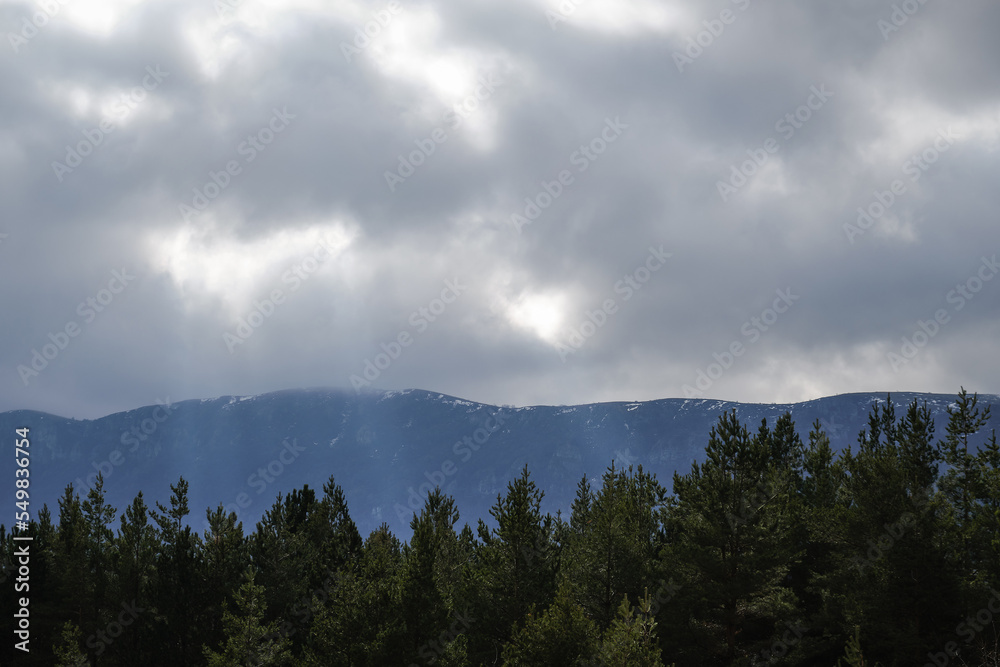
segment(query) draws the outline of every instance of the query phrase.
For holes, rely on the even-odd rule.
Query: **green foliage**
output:
[[[598,649],[597,628],[593,621],[586,616],[582,607],[574,602],[565,589],[561,589],[550,606],[540,615],[534,610],[528,612],[523,626],[503,650],[503,666],[541,667],[573,667],[591,659]]]
[[[596,657],[592,663],[609,667],[663,667],[656,632],[656,622],[652,615],[652,603],[648,593],[640,602],[638,610],[632,608],[627,597],[622,600],[615,619],[606,633]]]
[[[981,449],[977,449],[973,440],[990,417],[990,407],[980,410],[976,393],[970,397],[962,387],[954,407],[948,407],[949,420],[946,438],[939,443],[940,456],[948,467],[939,486],[954,508],[959,540],[956,546],[965,576],[963,595],[968,608],[973,605],[976,591],[989,583],[989,571],[996,571],[995,550],[992,543],[996,537],[996,487],[997,453],[994,433],[991,440]]]
[[[54,648],[55,662],[56,667],[90,667],[90,663],[84,650],[82,650],[83,636],[78,626],[71,622],[66,622],[63,626],[60,641]]]
[[[324,495],[320,500],[308,485],[300,490],[294,490],[286,496],[279,495],[273,506],[266,512],[249,541],[249,556],[260,570],[260,580],[266,591],[269,620],[280,620],[283,632],[292,639],[293,653],[300,654],[316,613],[312,608],[312,596],[327,587],[332,574],[357,560],[363,544],[354,523],[350,518],[343,491],[332,477],[324,485]]]
[[[814,665],[918,665],[958,640],[967,664],[995,664],[1000,642],[994,623],[972,622],[1000,583],[1000,452],[995,433],[979,435],[988,412],[963,390],[951,409],[946,437],[936,443],[930,410],[915,400],[897,417],[891,398],[873,408],[856,446],[835,454],[819,422],[814,424],[804,445],[789,414],[752,432],[729,412],[709,432],[705,461],[674,477],[670,495],[649,472],[609,466],[597,486],[582,478],[567,521],[541,512],[542,493],[525,467],[491,508],[492,523],[459,527],[455,500],[435,488],[412,520],[413,537],[403,545],[384,524],[362,541],[348,510],[346,495],[331,477],[320,498],[307,486],[279,496],[251,533],[221,506],[206,512],[207,528],[201,537],[186,524],[188,483],[182,478],[171,488],[170,502],[149,512],[141,492],[120,515],[106,503],[101,475],[82,501],[69,485],[59,500],[57,524],[45,506],[30,525],[32,653],[17,665],[304,665],[316,667],[519,665],[660,666],[665,660],[712,667]],[[13,575],[15,542],[0,524],[0,578]],[[15,596],[0,596],[0,610],[10,618]]]
[[[609,627],[622,596],[629,595],[636,600],[654,578],[656,555],[663,543],[661,510],[665,507],[666,492],[653,475],[644,472],[641,466],[636,470],[621,471],[612,464],[602,477],[602,488],[594,494],[585,480],[580,483],[561,562],[558,581],[597,623],[602,630]]]
[[[236,593],[232,611],[225,604],[222,619],[226,640],[220,652],[204,647],[203,651],[208,667],[279,667],[293,664],[286,639],[277,633],[277,623],[267,624],[263,622],[265,610],[264,589],[255,583],[256,572],[251,568],[245,573],[245,582]]]
[[[954,566],[948,555],[951,530],[941,502],[933,487],[938,463],[933,446],[933,423],[926,408],[913,401],[898,424],[891,400],[887,400],[883,408],[875,407],[869,418],[869,429],[859,434],[857,455],[848,450],[839,457],[846,475],[840,488],[844,505],[839,512],[828,514],[829,525],[835,533],[836,559],[821,577],[826,612],[815,623],[842,628],[860,625],[870,634],[869,651],[878,658],[917,662],[928,652],[926,647],[945,642],[954,625],[959,589]]]
[[[197,583],[197,560],[202,546],[199,537],[183,520],[189,514],[188,499],[188,482],[181,476],[178,483],[170,486],[171,494],[168,508],[156,501],[157,511],[151,514],[157,526],[157,539],[161,544],[155,559],[156,579],[156,597],[159,602],[155,608],[157,642],[161,655],[180,664],[192,664],[200,654],[201,643],[199,636],[202,624],[191,622],[192,603],[200,593]]]
[[[866,662],[862,651],[860,639],[860,628],[855,626],[855,631],[853,636],[847,643],[843,659],[846,667],[879,667],[878,663],[872,664]],[[836,667],[841,667],[841,659],[837,660]]]
[[[508,484],[506,497],[499,497],[490,512],[498,526],[490,532],[480,519],[478,532],[481,543],[475,561],[468,569],[474,590],[473,599],[474,615],[481,621],[473,631],[472,653],[482,662],[499,653],[510,638],[516,624],[523,619],[530,607],[546,608],[554,597],[557,554],[553,538],[554,526],[552,518],[541,514],[540,506],[543,494],[530,479],[526,466],[520,476]]]
[[[115,538],[111,561],[115,577],[113,581],[111,599],[135,602],[144,606],[150,606],[151,601],[158,598],[156,586],[157,573],[155,564],[157,553],[162,547],[154,527],[149,521],[149,514],[141,491],[121,516],[118,534]],[[156,615],[154,609],[151,614],[145,614],[136,620],[123,635],[109,647],[109,652],[122,664],[151,664],[154,655],[150,644],[154,632],[150,616]],[[232,586],[235,578],[227,581],[227,586]]]
[[[439,488],[429,493],[424,508],[410,523],[414,533],[410,543],[403,548],[404,563],[400,586],[400,601],[405,631],[404,646],[412,656],[428,651],[428,640],[439,637],[448,630],[451,614],[460,601],[462,562],[458,539],[454,531],[459,515],[453,499],[444,495]]]
[[[731,660],[769,638],[765,628],[773,628],[775,621],[795,615],[795,595],[783,584],[790,568],[801,556],[801,546],[794,538],[794,521],[798,513],[794,491],[800,484],[800,469],[787,467],[801,458],[800,443],[788,434],[785,426],[777,439],[764,425],[753,439],[732,411],[722,415],[710,435],[704,464],[693,464],[690,475],[674,475],[674,490],[678,502],[671,518],[677,538],[664,551],[664,559],[673,565],[683,581],[682,601],[691,609],[689,630],[710,654]]]
[[[403,562],[400,541],[391,534],[387,525],[383,523],[364,543],[357,564],[349,571],[338,571],[331,574],[320,589],[314,591],[305,608],[297,610],[304,614],[317,614],[308,639],[308,663],[327,667],[335,665],[359,665],[408,664],[410,656],[402,653],[403,627],[399,604],[399,582]]]

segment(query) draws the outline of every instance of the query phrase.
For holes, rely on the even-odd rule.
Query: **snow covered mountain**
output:
[[[345,490],[351,513],[364,537],[384,520],[403,539],[410,538],[409,520],[435,484],[456,498],[462,522],[489,519],[488,510],[526,463],[546,497],[542,509],[567,511],[581,476],[599,477],[614,459],[618,465],[642,465],[669,486],[674,470],[689,471],[692,460],[701,460],[711,427],[722,413],[733,408],[753,433],[763,418],[770,424],[788,410],[804,440],[814,420],[820,420],[837,450],[855,443],[873,403],[886,401],[886,394],[847,394],[794,404],[751,404],[702,399],[667,399],[633,403],[618,402],[572,406],[496,407],[426,391],[368,392],[317,389],[284,391],[249,397],[225,397],[149,406],[92,420],[73,420],[33,411],[0,412],[0,430],[13,435],[15,428],[30,428],[32,517],[45,502],[57,518],[57,499],[70,482],[83,497],[101,469],[109,501],[121,511],[141,489],[148,505],[168,502],[170,485],[182,475],[190,482],[190,523],[201,533],[207,508],[222,504],[238,514],[248,532],[279,494],[307,484],[321,493],[322,484],[332,475]],[[893,393],[898,417],[913,397],[926,402],[935,415],[941,438],[954,395]],[[12,455],[0,459],[1,478],[14,480]],[[979,401],[997,406],[991,427],[1000,423],[1000,396],[986,395]],[[12,507],[14,484],[4,485]]]

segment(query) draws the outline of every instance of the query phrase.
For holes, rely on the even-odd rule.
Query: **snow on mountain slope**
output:
[[[885,402],[885,394],[846,394],[794,404],[746,404],[707,399],[669,399],[567,406],[496,407],[422,390],[359,393],[325,389],[284,391],[248,397],[227,396],[145,407],[92,420],[73,420],[31,411],[0,412],[0,428],[11,434],[15,428],[29,427],[32,444],[31,480],[33,516],[44,502],[57,515],[57,499],[70,482],[82,496],[102,470],[109,501],[121,511],[141,489],[149,506],[169,499],[169,485],[183,475],[190,483],[191,525],[202,531],[206,509],[220,504],[237,513],[248,531],[279,494],[306,484],[318,491],[331,475],[344,487],[352,514],[364,536],[384,521],[405,540],[410,534],[409,521],[430,488],[437,484],[456,498],[462,523],[490,519],[488,510],[526,463],[536,483],[545,493],[544,510],[568,509],[580,477],[598,478],[614,459],[621,465],[642,465],[669,486],[675,469],[687,473],[693,460],[701,460],[709,431],[722,413],[733,408],[753,433],[764,418],[771,425],[783,412],[790,411],[804,440],[814,421],[819,420],[836,450],[854,444],[873,404]],[[900,393],[891,395],[899,416],[913,398],[928,402],[942,438],[953,395]],[[12,456],[0,460],[0,476],[13,480]],[[980,396],[982,404],[999,404],[999,396]],[[991,426],[1000,422],[1000,405]]]

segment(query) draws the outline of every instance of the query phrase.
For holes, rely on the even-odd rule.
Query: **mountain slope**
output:
[[[321,389],[284,391],[249,397],[226,397],[149,406],[92,420],[73,420],[33,411],[0,412],[0,430],[13,436],[15,428],[31,428],[31,510],[34,517],[44,501],[57,517],[57,499],[69,482],[83,497],[101,469],[109,501],[121,511],[141,489],[148,504],[169,499],[169,485],[182,475],[190,482],[191,525],[202,531],[206,508],[224,504],[251,528],[279,493],[308,484],[318,490],[331,475],[344,487],[351,512],[364,537],[382,521],[405,540],[410,536],[409,520],[432,485],[439,484],[456,498],[462,522],[489,519],[488,510],[525,463],[546,496],[543,510],[568,509],[581,476],[599,477],[614,458],[621,465],[643,465],[669,486],[674,470],[687,471],[693,460],[701,460],[709,431],[722,412],[733,409],[753,432],[764,418],[770,423],[789,410],[804,440],[814,420],[821,420],[836,450],[854,444],[874,402],[885,402],[885,394],[847,394],[794,404],[748,404],[702,399],[666,399],[635,403],[616,402],[573,406],[496,407],[420,390],[359,393]],[[952,395],[902,393],[891,395],[899,416],[912,399],[926,400],[938,423],[937,436],[943,437]],[[3,479],[14,480],[12,456],[4,456],[0,465]],[[998,405],[991,427],[1000,423],[1000,396],[981,396],[981,403]]]

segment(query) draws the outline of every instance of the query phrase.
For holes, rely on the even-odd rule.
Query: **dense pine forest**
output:
[[[67,486],[55,518],[46,507],[31,524],[31,653],[16,651],[9,633],[1,663],[33,665],[209,666],[320,665],[324,666],[601,665],[810,665],[895,666],[1000,665],[1000,452],[995,433],[981,433],[990,409],[963,389],[950,409],[946,433],[936,434],[928,407],[914,402],[898,416],[890,400],[873,409],[856,445],[837,454],[817,421],[803,441],[788,413],[772,425],[742,424],[733,412],[721,415],[707,437],[704,462],[674,474],[671,492],[648,470],[610,466],[599,480],[580,480],[573,505],[554,516],[540,512],[542,493],[526,467],[496,499],[490,522],[462,523],[453,499],[436,489],[412,518],[412,538],[405,545],[384,525],[363,539],[349,515],[346,496],[332,477],[321,491],[304,487],[278,498],[251,533],[220,507],[207,510],[208,530],[193,532],[185,479],[171,486],[168,502],[149,505],[141,492],[122,512],[106,503],[102,479],[82,499]],[[5,618],[16,613],[17,542],[1,525]]]

